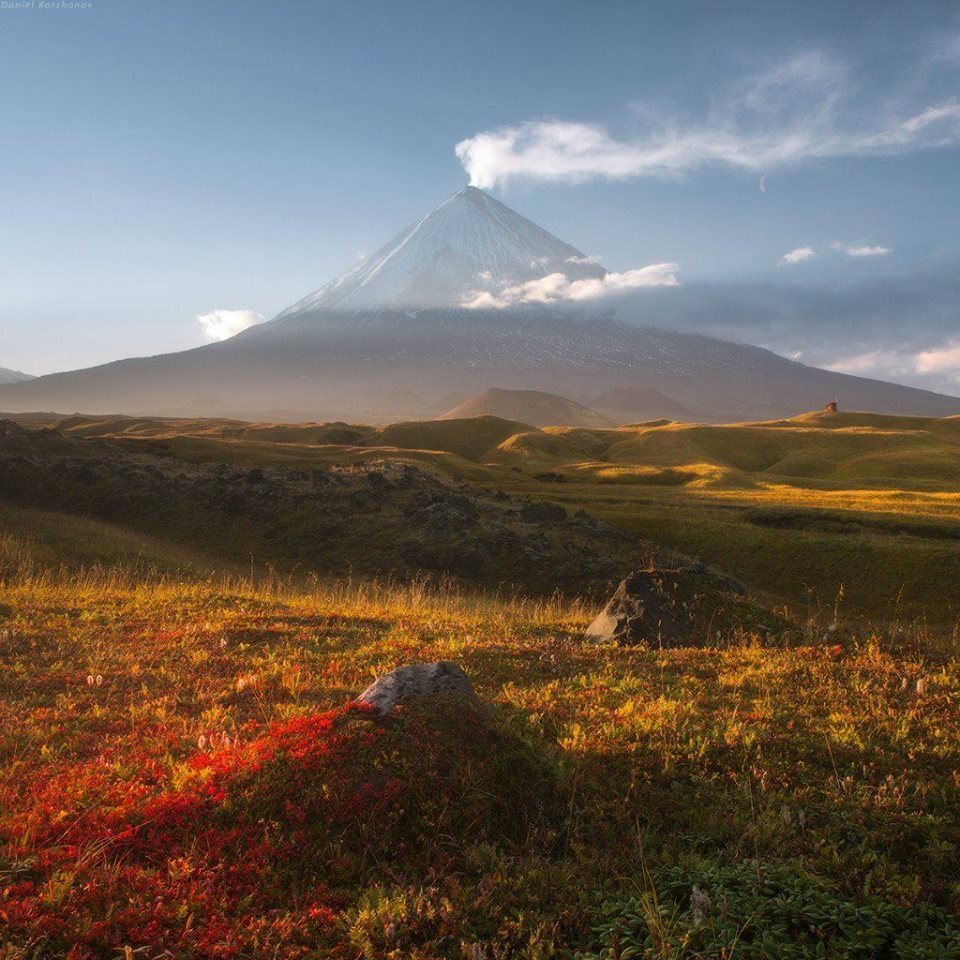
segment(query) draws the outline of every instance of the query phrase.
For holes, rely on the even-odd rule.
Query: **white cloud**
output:
[[[851,257],[862,258],[889,255],[893,250],[887,246],[853,245],[847,244],[840,241],[834,241],[829,244],[830,248]],[[806,246],[796,248],[784,254],[781,259],[781,265],[788,265],[800,263],[809,260],[818,255],[818,251],[811,247]]]
[[[873,350],[843,358],[827,365],[827,368],[839,372],[862,375],[882,372],[887,373],[894,369],[904,369],[909,367],[909,359],[894,351],[886,350]]]
[[[803,262],[816,256],[816,251],[810,247],[800,247],[794,249],[783,255],[780,263],[787,264],[794,264]]]
[[[889,348],[872,350],[843,358],[827,365],[828,369],[840,372],[900,380],[939,375],[939,382],[924,384],[935,389],[941,389],[960,382],[960,339],[952,338],[938,346],[919,351]]]
[[[207,338],[212,341],[223,341],[264,320],[262,315],[250,310],[236,310],[218,309],[206,314],[197,315],[196,319],[201,325]]]
[[[695,117],[659,112],[643,106],[635,109],[640,129],[628,136],[616,137],[603,125],[555,119],[534,120],[483,131],[456,144],[455,151],[475,186],[489,188],[516,180],[574,183],[595,179],[619,180],[640,177],[686,174],[707,165],[721,165],[758,172],[829,157],[886,155],[960,143],[960,102],[956,98],[904,107],[899,102],[866,101],[856,98],[867,85],[852,81],[845,67],[821,53],[809,52],[792,58],[767,71],[749,76],[717,99],[707,114]]]
[[[916,370],[920,373],[941,373],[947,371],[954,371],[960,380],[960,340],[952,340],[937,348],[925,350],[916,354]]]
[[[845,246],[844,251],[848,256],[855,257],[867,257],[887,255],[892,252],[890,248],[883,246]]]
[[[675,274],[679,267],[677,263],[660,263],[618,273],[610,272],[599,278],[591,278],[571,281],[565,274],[558,272],[519,284],[505,287],[498,292],[479,291],[466,298],[462,305],[468,308],[499,308],[530,303],[555,303],[561,301],[585,301],[598,299],[612,294],[644,287],[679,286],[679,281]]]

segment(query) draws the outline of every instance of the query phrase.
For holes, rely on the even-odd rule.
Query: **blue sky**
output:
[[[617,271],[663,262],[677,263],[681,283],[706,297],[715,289],[732,312],[707,331],[757,341],[807,360],[949,389],[960,371],[960,320],[949,306],[960,256],[960,17],[956,3],[755,3],[521,2],[319,0],[315,2],[129,2],[92,0],[88,9],[0,9],[0,81],[4,99],[0,184],[0,365],[40,373],[206,343],[198,316],[229,308],[271,316],[346,267],[468,181],[454,146],[465,142],[474,179],[521,212]],[[834,340],[823,328],[839,307],[831,292],[842,292],[852,335]],[[780,320],[751,329],[736,318],[772,300]],[[574,160],[557,132],[597,140]],[[878,309],[891,285],[901,293],[899,313]]]

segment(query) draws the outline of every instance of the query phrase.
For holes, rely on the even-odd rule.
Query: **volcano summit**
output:
[[[791,416],[839,395],[845,408],[888,413],[940,416],[960,412],[960,399],[804,366],[760,348],[640,325],[637,301],[643,290],[599,308],[588,297],[602,288],[676,282],[658,266],[612,275],[594,261],[482,191],[467,186],[356,265],[266,322],[222,342],[174,354],[132,359],[0,387],[0,410],[177,415],[215,415],[265,419],[332,419],[381,421],[433,416],[490,387],[546,391],[584,402],[615,390],[654,391],[696,419],[723,421]]]
[[[276,320],[333,310],[357,312],[386,309],[459,308],[477,292],[496,292],[505,285],[517,285],[560,272],[572,279],[602,278],[607,271],[575,249],[477,188],[467,186],[358,264],[280,314]]]

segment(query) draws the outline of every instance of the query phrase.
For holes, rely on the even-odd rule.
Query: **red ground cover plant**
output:
[[[382,736],[384,729],[369,723],[350,723],[368,712],[365,706],[350,704],[340,709],[275,724],[257,740],[194,755],[181,773],[181,785],[166,784],[156,764],[143,764],[136,777],[121,783],[111,781],[109,756],[63,770],[55,779],[31,785],[33,807],[3,824],[2,841],[19,852],[17,875],[0,889],[0,918],[10,935],[65,949],[71,960],[99,957],[111,950],[143,946],[183,955],[226,958],[267,951],[273,956],[298,957],[324,943],[334,956],[339,938],[332,931],[341,904],[322,882],[310,883],[306,873],[294,884],[286,867],[300,866],[306,808],[295,801],[299,793],[327,832],[346,831],[357,821],[392,803],[400,792],[398,782],[359,783],[350,762]],[[282,767],[284,777],[274,792],[288,794],[279,805],[250,800],[260,787],[277,777]],[[65,827],[54,816],[63,807],[75,812]],[[253,808],[271,813],[271,821],[249,815]]]
[[[630,904],[648,878],[684,912],[694,883],[718,904],[744,861],[786,872],[785,891],[827,890],[840,916],[879,904],[898,932],[913,930],[901,915],[912,910],[932,936],[944,933],[941,915],[960,916],[960,678],[955,641],[941,654],[925,630],[898,633],[896,641],[871,633],[796,647],[752,639],[722,647],[667,650],[585,644],[579,638],[589,619],[580,608],[404,591],[379,593],[367,586],[282,594],[186,584],[122,586],[100,574],[78,581],[0,583],[0,960],[125,960],[188,960],[218,957],[442,960],[542,960],[579,949],[608,958],[594,931],[610,902]],[[376,676],[405,662],[461,662],[490,711],[477,717],[440,703],[408,705],[391,724],[373,723],[343,703]],[[753,916],[752,886],[743,901],[729,917]],[[776,920],[754,934],[777,938]]]
[[[108,755],[63,770],[53,779],[32,784],[33,804],[2,824],[2,841],[16,856],[14,873],[0,889],[0,921],[18,942],[43,946],[43,954],[90,960],[148,946],[152,958],[166,950],[176,957],[250,957],[353,956],[342,915],[360,889],[377,880],[378,865],[391,856],[402,856],[407,878],[452,870],[463,838],[522,844],[542,809],[511,796],[509,782],[530,783],[522,765],[532,757],[521,744],[497,732],[480,714],[465,714],[448,703],[404,710],[388,723],[374,721],[371,708],[352,702],[342,708],[273,724],[257,739],[195,754],[168,775],[156,762],[143,764],[132,778],[117,783]],[[445,842],[438,827],[453,808],[458,820]],[[64,808],[71,812],[67,822],[56,816]]]

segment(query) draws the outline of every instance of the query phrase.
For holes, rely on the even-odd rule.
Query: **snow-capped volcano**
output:
[[[417,222],[404,229],[381,248],[338,277],[325,284],[280,314],[277,320],[307,312],[458,308],[478,292],[495,292],[502,288],[562,272],[570,281],[603,277],[607,271],[574,248],[477,188],[469,186],[453,195]]]
[[[880,412],[940,415],[960,413],[960,399],[808,367],[756,347],[660,329],[649,323],[650,310],[625,301],[590,311],[574,300],[561,304],[542,298],[516,300],[504,295],[546,277],[568,283],[617,279],[576,249],[478,189],[467,186],[362,261],[278,315],[227,340],[180,353],[124,361],[0,387],[0,410],[227,416],[281,420],[333,419],[371,421],[430,418],[491,387],[554,394],[585,404],[599,395],[654,395],[680,417],[719,421],[792,416],[839,395],[845,408]]]

